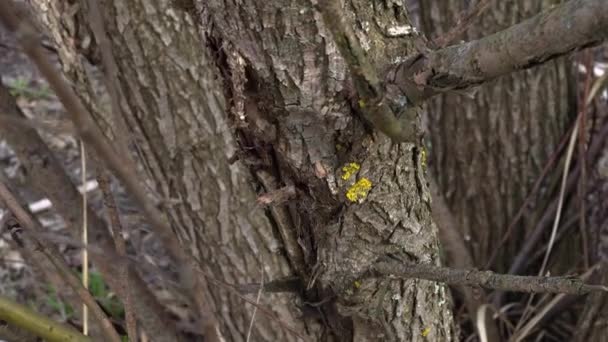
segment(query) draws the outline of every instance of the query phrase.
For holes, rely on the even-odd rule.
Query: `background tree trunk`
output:
[[[485,266],[524,200],[549,157],[553,153],[575,114],[571,61],[561,58],[549,62],[540,67],[511,74],[479,87],[472,98],[453,93],[440,96],[428,102],[427,110],[430,139],[430,169],[454,216],[456,226],[460,229],[472,252],[475,265],[481,268]],[[548,6],[552,2],[518,0],[514,1],[493,2],[480,18],[471,25],[462,40],[476,39],[501,30],[532,16]],[[452,28],[462,12],[468,8],[463,0],[420,1],[421,21],[424,32],[430,37],[438,36]],[[515,255],[521,248],[521,243],[534,227],[553,192],[544,190],[531,202],[535,204],[527,210],[508,242],[501,250],[494,269],[501,272],[507,272]]]
[[[143,172],[156,192],[178,237],[205,271],[230,284],[257,282],[263,277],[267,281],[295,275],[301,279],[301,289],[297,296],[284,294],[264,295],[261,305],[269,305],[280,318],[314,340],[434,340],[449,341],[455,336],[448,292],[443,284],[418,280],[358,279],[371,263],[390,254],[405,261],[439,264],[437,233],[430,216],[430,198],[419,152],[410,144],[392,144],[385,136],[371,135],[353,109],[348,72],[318,12],[306,1],[289,0],[275,1],[132,1],[104,1],[102,13],[117,66],[125,122]],[[57,44],[64,71],[108,135],[117,137],[121,124],[112,121],[91,82],[89,64],[98,65],[99,56],[82,3],[72,5],[67,1],[33,0],[34,4]],[[378,71],[413,52],[413,36],[394,32],[410,23],[404,6],[395,2],[346,1],[344,12]],[[252,309],[226,290],[213,285],[207,289],[211,306],[228,341],[244,341]],[[255,203],[257,195],[285,186],[295,186],[297,198],[267,210]],[[258,319],[254,326],[254,341],[279,341],[295,339],[270,319]],[[344,196],[365,178],[373,185],[370,192],[353,203]],[[349,177],[341,171],[343,166],[356,162],[360,169]]]

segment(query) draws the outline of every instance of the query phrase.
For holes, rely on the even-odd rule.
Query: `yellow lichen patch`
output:
[[[372,187],[372,183],[369,179],[365,178],[361,178],[361,179],[351,186],[346,193],[346,198],[352,202],[356,202],[361,200],[365,198]]]
[[[365,108],[366,105],[364,100],[359,100],[358,103],[360,107],[361,108]]]
[[[425,328],[421,333],[422,337],[426,337],[430,334],[431,330],[431,328],[429,327]]]
[[[361,285],[361,281],[357,280],[355,280],[354,282],[354,286],[357,290],[358,289],[360,288],[362,284]]]
[[[426,169],[427,164],[427,159],[426,148],[425,150],[424,147],[421,150],[421,154],[420,158],[422,167]]]
[[[342,168],[343,176],[342,174],[342,178],[343,180],[347,180],[360,169],[360,165],[357,163],[350,163],[346,165]]]

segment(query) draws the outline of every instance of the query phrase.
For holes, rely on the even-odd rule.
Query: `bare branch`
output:
[[[194,258],[189,258],[186,249],[182,248],[167,221],[161,212],[149,199],[134,170],[129,167],[134,162],[126,162],[122,159],[129,159],[128,155],[117,153],[104,137],[94,122],[91,115],[62,77],[50,62],[38,42],[38,37],[33,26],[26,20],[21,21],[14,14],[10,2],[2,1],[0,5],[0,18],[10,31],[16,33],[23,50],[38,68],[58,97],[72,120],[80,137],[87,145],[92,147],[95,152],[123,183],[129,192],[140,206],[164,245],[175,259],[181,269],[179,273],[183,285],[194,302],[198,307],[202,314],[206,312],[204,304],[201,279],[195,276]]]
[[[29,245],[37,245],[39,250],[44,254],[55,267],[65,281],[79,296],[82,301],[88,307],[99,322],[106,339],[110,341],[120,342],[121,340],[118,334],[104,312],[91,295],[82,285],[80,281],[71,271],[58,251],[44,241],[37,238],[35,233],[43,231],[30,216],[21,206],[17,200],[3,182],[0,182],[0,199],[2,200],[24,228],[24,236],[33,243]]]
[[[0,296],[0,319],[43,338],[48,341],[72,341],[79,342],[92,341],[88,337],[81,334],[68,326],[51,320],[44,316],[37,313],[26,307],[7,298]]]
[[[516,25],[481,39],[448,47],[417,56],[414,63],[403,63],[395,67],[387,76],[386,83],[398,86],[406,97],[416,103],[442,92],[470,88],[511,72],[536,66],[579,49],[596,45],[608,38],[608,2],[604,0],[572,0],[554,7]]]
[[[403,278],[414,278],[442,282],[453,285],[479,286],[483,288],[517,292],[542,293],[560,293],[576,295],[581,295],[598,291],[608,291],[605,286],[584,284],[579,278],[571,277],[546,277],[522,276],[499,274],[489,271],[484,271],[448,268],[426,264],[406,264],[396,261],[382,261],[373,265],[369,277],[393,276]]]
[[[123,235],[123,229],[115,200],[110,187],[110,178],[108,174],[105,170],[98,168],[97,173],[98,173],[97,180],[103,195],[104,203],[106,209],[108,213],[110,224],[112,230],[117,254],[121,257],[127,258],[126,242]],[[121,264],[118,277],[124,289],[124,298],[125,318],[127,326],[127,334],[130,340],[137,341],[137,332],[135,316],[135,310],[133,304],[133,290],[129,283],[128,271],[129,272],[127,263]]]
[[[70,232],[74,237],[78,237],[79,231],[73,223],[82,222],[82,213],[79,209],[80,194],[63,168],[35,129],[21,124],[18,130],[12,125],[0,119],[0,134],[11,145],[25,170],[32,190],[43,197],[47,197],[70,228]],[[176,340],[177,333],[172,325],[162,326],[168,319],[164,314],[163,308],[134,268],[130,266],[129,277],[129,283],[137,294],[133,299],[139,321],[148,333],[165,340]],[[124,302],[124,293],[117,278],[113,276],[116,272],[116,266],[122,263],[115,263],[109,259],[109,253],[114,250],[113,241],[103,220],[89,206],[87,215],[91,230],[92,239],[99,248],[96,253],[92,254],[93,262],[99,269],[110,286]],[[12,118],[14,122],[20,120],[25,122],[24,116],[18,108],[15,100],[10,94],[7,88],[0,82],[0,113],[2,118]]]

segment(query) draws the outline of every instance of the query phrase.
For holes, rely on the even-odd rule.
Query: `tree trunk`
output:
[[[560,57],[539,67],[511,74],[479,87],[472,98],[453,93],[439,96],[427,104],[430,141],[430,168],[447,203],[473,254],[476,266],[484,267],[536,180],[549,157],[556,148],[574,113],[570,61]],[[551,3],[549,2],[520,0],[493,2],[490,7],[467,31],[464,40],[476,39],[501,30],[532,16]],[[420,1],[422,27],[429,36],[438,36],[449,30],[467,7],[462,0]],[[497,271],[506,272],[515,254],[520,250],[522,241],[538,220],[535,213],[542,213],[547,202],[553,195],[551,191],[541,191],[545,194],[535,197],[534,205],[527,210],[508,243],[500,252],[496,267]]]
[[[437,233],[430,216],[430,200],[419,150],[411,144],[395,144],[382,135],[372,133],[354,111],[348,72],[320,15],[310,2],[293,0],[261,1],[108,1],[103,1],[103,16],[117,66],[125,121],[142,167],[160,199],[168,199],[165,211],[179,239],[205,271],[230,284],[242,284],[298,276],[302,284],[298,294],[264,294],[261,304],[270,307],[286,323],[313,340],[357,340],[448,341],[455,338],[448,292],[443,284],[422,280],[360,279],[372,262],[390,255],[408,262],[439,264]],[[90,81],[88,64],[100,61],[84,6],[66,1],[32,0],[58,47],[64,71],[108,135],[117,137],[121,123],[112,122]],[[400,32],[410,24],[405,8],[399,3],[352,0],[343,5],[344,13],[378,71],[414,52],[413,35]],[[207,288],[210,305],[220,322],[222,334],[230,341],[244,341],[253,308],[225,289],[215,286]],[[253,341],[296,340],[278,324],[257,314]],[[258,195],[293,185],[297,197],[264,210],[256,201]]]

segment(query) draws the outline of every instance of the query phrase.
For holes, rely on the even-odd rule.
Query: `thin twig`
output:
[[[373,265],[368,277],[392,276],[402,278],[413,278],[443,282],[452,285],[479,286],[483,288],[517,292],[542,293],[560,293],[580,295],[595,291],[608,291],[607,287],[599,285],[590,285],[583,283],[580,279],[572,277],[540,277],[499,274],[489,271],[470,270],[449,268],[425,264],[406,264],[396,261],[382,261]]]
[[[526,323],[522,328],[517,330],[514,334],[512,341],[518,342],[527,336],[530,332],[542,319],[550,310],[560,302],[565,299],[566,295],[562,293],[557,295],[548,303],[538,310],[539,312]],[[590,268],[581,276],[581,280],[587,280],[597,268],[598,265],[594,265],[596,266]]]
[[[525,243],[516,256],[508,272],[515,275],[521,271],[530,259],[529,255],[533,252],[537,243],[543,236],[545,228],[548,227],[557,207],[557,202],[553,201],[551,205],[547,209],[535,227],[531,234],[526,237]],[[594,160],[598,156],[606,142],[606,139],[596,139],[589,149],[589,154],[590,160]],[[571,192],[577,181],[580,174],[580,169],[577,167],[571,174],[569,177],[567,187],[568,194]],[[603,123],[598,135],[600,137],[608,136],[608,119]]]
[[[82,226],[82,242],[85,247],[82,252],[82,279],[83,287],[88,290],[89,278],[89,261],[87,248],[88,244],[87,208],[88,208],[87,200],[88,196],[86,191],[82,191],[82,215],[83,219]],[[81,167],[81,183],[86,185],[86,156],[84,142],[80,141]],[[83,309],[82,313],[83,321],[83,334],[88,336],[88,309],[85,303],[83,305]]]
[[[492,254],[485,266],[486,270],[492,266],[503,246],[507,242],[520,219],[523,215],[526,209],[540,188],[540,186],[550,170],[557,160],[559,155],[569,139],[572,128],[570,128],[561,138],[558,146],[549,158],[540,174],[536,180],[531,190],[515,215],[511,220],[505,232],[498,245],[494,246]]]
[[[579,228],[581,235],[583,254],[583,262],[586,270],[589,266],[589,255],[588,240],[586,224],[586,219],[585,200],[587,184],[587,152],[586,125],[587,102],[586,100],[589,94],[593,77],[593,62],[591,50],[587,50],[584,54],[586,62],[586,74],[583,93],[579,103],[581,102],[579,114],[580,118],[578,154],[579,167],[581,171],[581,175],[579,183],[578,193],[579,201]]]
[[[258,292],[256,300],[256,306],[254,306],[252,315],[249,326],[247,335],[246,342],[250,342],[251,335],[253,328],[255,320],[255,318],[260,301],[263,290],[264,282],[264,268],[262,264],[261,266],[261,278],[260,283],[261,285]]]
[[[107,210],[113,237],[118,256],[125,258],[127,257],[126,244],[123,234],[123,229],[118,210],[110,185],[110,179],[108,173],[99,167],[97,174],[97,180],[103,196],[105,208]],[[128,264],[125,263],[120,266],[119,277],[125,293],[124,297],[125,317],[127,328],[127,333],[130,341],[137,341],[137,329],[135,317],[135,313],[132,301],[132,290],[129,284],[128,273]]]
[[[558,204],[547,250],[539,271],[539,277],[544,273],[550,254],[552,250],[559,225],[560,222],[563,205],[566,189],[568,174],[577,138],[578,128],[581,122],[581,116],[579,115],[572,131],[571,138],[566,152],[566,156],[558,201]]]
[[[553,226],[549,242],[548,242],[539,273],[539,277],[543,274],[552,248],[555,242],[560,219],[563,202],[567,185],[568,170],[569,168],[578,132],[577,131],[579,123],[582,117],[579,115],[571,134],[571,137],[568,148],[566,152],[566,159],[564,167],[561,186],[559,195],[557,208]],[[535,297],[533,293],[528,299],[523,312],[516,326],[516,330],[521,328],[522,324],[527,321],[530,314],[532,314],[531,307]]]
[[[226,289],[233,294],[242,300],[258,308],[258,310],[272,320],[278,323],[284,329],[292,334],[296,337],[301,339],[304,341],[309,341],[309,339],[300,333],[281,319],[274,314],[271,310],[261,305],[259,305],[254,301],[248,298],[239,292],[238,286],[232,285],[227,283],[200,269],[196,270],[207,279],[216,284]]]
[[[79,296],[82,301],[87,305],[100,324],[105,337],[107,341],[120,342],[120,338],[110,321],[91,295],[82,285],[79,279],[74,275],[61,256],[53,247],[37,237],[42,230],[39,226],[21,206],[15,197],[6,186],[3,182],[0,182],[0,197],[22,226],[24,235],[37,246],[40,251],[44,254],[55,267],[65,281]]]
[[[114,135],[119,150],[124,151],[128,154],[128,143],[130,136],[127,130],[125,120],[125,116],[120,105],[121,94],[118,90],[118,69],[113,54],[112,47],[105,26],[102,11],[97,0],[88,0],[87,3],[89,7],[88,16],[92,31],[98,44],[104,71],[104,79],[107,91],[111,101],[111,112],[114,125],[117,131]],[[130,162],[130,157],[124,160]],[[135,166],[131,164],[131,169]]]
[[[177,264],[181,269],[179,273],[182,283],[190,297],[194,300],[201,312],[206,312],[201,291],[196,290],[203,288],[198,277],[191,278],[195,271],[194,258],[190,257],[185,249],[181,247],[177,238],[164,216],[148,197],[147,193],[140,183],[140,178],[136,175],[135,170],[129,167],[133,162],[126,162],[125,159],[130,160],[128,155],[116,153],[115,149],[110,145],[94,122],[91,115],[62,77],[48,60],[42,49],[38,43],[39,39],[33,26],[26,20],[19,20],[14,14],[9,2],[0,0],[0,18],[10,31],[15,33],[23,50],[38,68],[58,97],[69,115],[80,137],[120,179],[139,205],[166,248],[175,259]]]
[[[228,290],[240,299],[258,308],[258,310],[275,322],[290,333],[304,341],[310,340],[279,318],[269,309],[244,296],[245,293],[258,292],[260,288],[260,284],[233,285],[216,278],[211,274],[197,268],[198,273],[204,276],[204,278],[221,287]],[[294,292],[298,289],[301,289],[300,281],[295,278],[285,278],[273,282],[269,282],[263,285],[264,292]],[[91,255],[98,254],[102,254],[110,262],[114,264],[128,264],[132,262],[129,257],[122,257],[112,250],[103,250],[91,244],[87,248]],[[47,240],[68,245],[75,248],[84,248],[83,244],[79,241],[70,237],[60,236],[56,234],[41,232],[36,235]],[[164,280],[170,283],[172,282],[167,276]],[[159,274],[163,275],[162,270]]]

